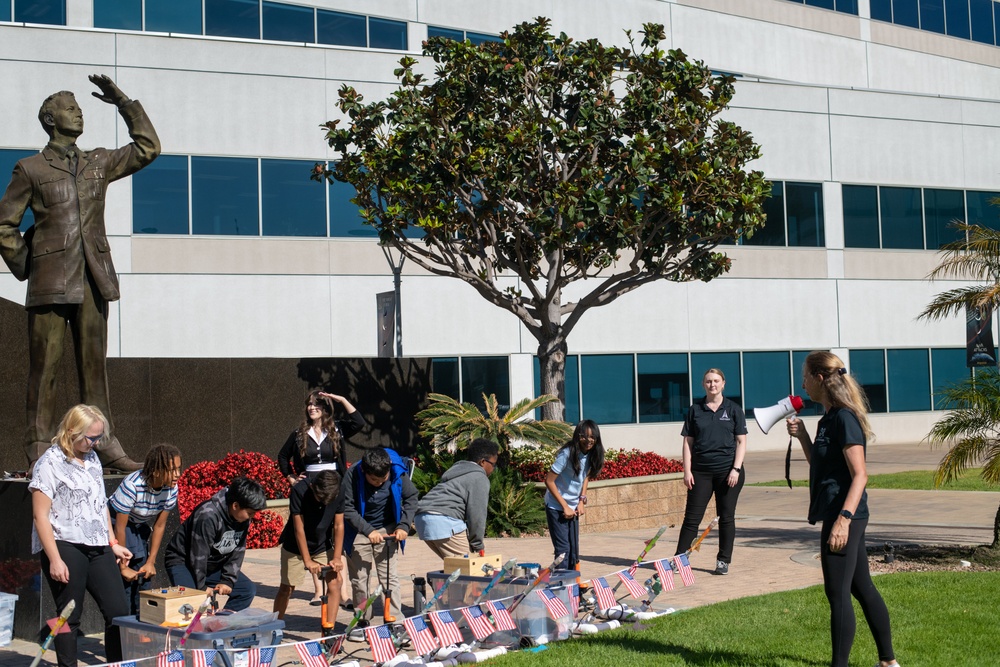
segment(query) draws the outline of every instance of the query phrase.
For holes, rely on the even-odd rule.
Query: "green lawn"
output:
[[[822,588],[818,587],[735,600],[681,612],[646,623],[646,629],[636,630],[631,627],[549,645],[539,653],[516,653],[489,661],[490,665],[530,665],[534,667],[646,667],[689,665],[711,667],[822,667],[830,663],[829,609]],[[1000,630],[995,611],[998,574],[990,572],[937,572],[882,575],[875,579],[891,614],[896,656],[903,667],[978,667],[997,664]],[[873,641],[859,609],[858,630],[851,658],[851,666],[870,667],[878,660]],[[678,606],[683,604],[683,591],[675,593]]]
[[[909,471],[897,473],[873,475],[868,478],[867,489],[874,489],[935,490],[934,481],[934,471]],[[958,491],[1000,491],[1000,486],[986,484],[980,476],[981,468],[970,468],[959,479],[938,488],[941,490]],[[784,479],[770,482],[752,484],[751,486],[758,486],[779,487],[788,485]],[[793,486],[802,487],[808,486],[808,480],[792,480]]]

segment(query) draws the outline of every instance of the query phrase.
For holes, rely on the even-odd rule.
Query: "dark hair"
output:
[[[334,501],[340,493],[341,483],[341,478],[338,472],[331,470],[323,470],[317,474],[314,478],[309,481],[308,485],[318,502],[322,505],[327,505]]]
[[[148,486],[156,481],[168,478],[173,470],[174,458],[181,458],[181,452],[177,447],[164,443],[153,446],[146,455],[141,473],[143,479]]]
[[[388,454],[384,448],[378,447],[365,452],[362,458],[363,472],[377,477],[381,477],[387,475],[391,468],[391,460]]]
[[[467,450],[468,460],[474,463],[486,460],[499,455],[500,447],[496,442],[485,438],[476,438],[469,446]]]
[[[226,491],[225,498],[226,504],[230,505],[235,502],[241,509],[260,510],[266,508],[266,496],[264,490],[258,482],[245,477],[238,477],[233,479]]]
[[[580,474],[580,459],[583,454],[580,449],[580,438],[588,429],[594,438],[594,443],[588,454],[588,470],[586,476],[592,479],[597,478],[603,468],[605,456],[604,449],[599,429],[596,423],[591,420],[583,420],[574,428],[572,439],[559,449],[569,449],[570,453],[569,459],[575,474]]]
[[[305,457],[309,440],[309,431],[312,425],[307,408],[312,404],[320,406],[322,415],[320,429],[327,433],[327,437],[332,447],[334,459],[337,459],[340,449],[340,434],[337,429],[333,414],[334,408],[330,398],[320,396],[321,390],[313,390],[307,397],[305,403],[305,417],[297,432],[297,441],[300,457]]]

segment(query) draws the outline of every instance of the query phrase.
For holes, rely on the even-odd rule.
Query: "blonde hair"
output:
[[[69,409],[60,422],[57,433],[51,442],[58,445],[68,461],[75,457],[74,443],[87,432],[96,421],[100,421],[104,427],[102,439],[108,436],[109,426],[107,419],[97,406],[79,404]]]
[[[823,377],[821,384],[827,400],[832,406],[848,409],[856,416],[867,439],[871,440],[875,438],[867,416],[869,408],[867,397],[855,378],[848,372],[842,360],[836,355],[827,351],[813,351],[804,360],[804,373]]]
[[[724,383],[726,380],[725,375],[721,369],[715,368],[709,368],[703,375],[703,382],[708,374],[715,374],[719,375]]]

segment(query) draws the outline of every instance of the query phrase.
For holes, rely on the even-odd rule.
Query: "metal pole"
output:
[[[402,357],[402,337],[401,314],[401,271],[406,258],[404,255],[400,254],[398,264],[394,259],[391,252],[391,246],[382,245],[382,248],[384,256],[389,264],[393,274],[394,290],[394,306],[395,310],[394,323],[396,346],[396,357]]]

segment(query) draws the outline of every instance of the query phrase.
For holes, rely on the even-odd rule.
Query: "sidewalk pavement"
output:
[[[710,534],[701,550],[690,557],[696,577],[696,585],[660,594],[657,607],[690,608],[726,600],[818,585],[822,581],[818,558],[819,526],[810,526],[805,519],[809,492],[804,488],[746,486],[741,494],[737,511],[737,537],[729,576],[713,576],[717,534]],[[871,517],[866,538],[870,546],[890,541],[896,544],[978,544],[991,542],[994,517],[1000,504],[1000,493],[980,492],[869,490]],[[609,532],[584,534],[581,538],[581,571],[584,579],[610,574],[630,565],[656,530],[615,531],[609,525]],[[871,446],[868,452],[868,474],[935,468],[944,452],[924,444]],[[243,569],[259,588],[253,607],[270,611],[279,582],[279,549],[248,551]],[[399,562],[401,590],[392,592],[410,612],[413,598],[410,572],[419,576],[441,569],[441,561],[418,539],[411,537]],[[485,540],[488,554],[501,554],[504,560],[515,557],[522,562],[549,563],[554,555],[548,536]],[[285,618],[285,641],[318,638],[319,608],[309,606],[311,584],[304,590],[296,590]],[[784,452],[749,452],[746,464],[748,484],[784,478]],[[6,667],[27,667],[38,646],[20,640],[0,651],[0,663]],[[81,664],[102,664],[104,655],[99,636],[81,641]],[[670,525],[651,554],[653,558],[673,555],[680,527]],[[364,664],[371,663],[366,643],[345,643],[345,649]],[[792,478],[805,479],[808,469],[800,450],[796,450],[792,462]],[[351,616],[342,610],[337,621],[345,624]],[[48,653],[45,659],[54,664],[54,654]]]

